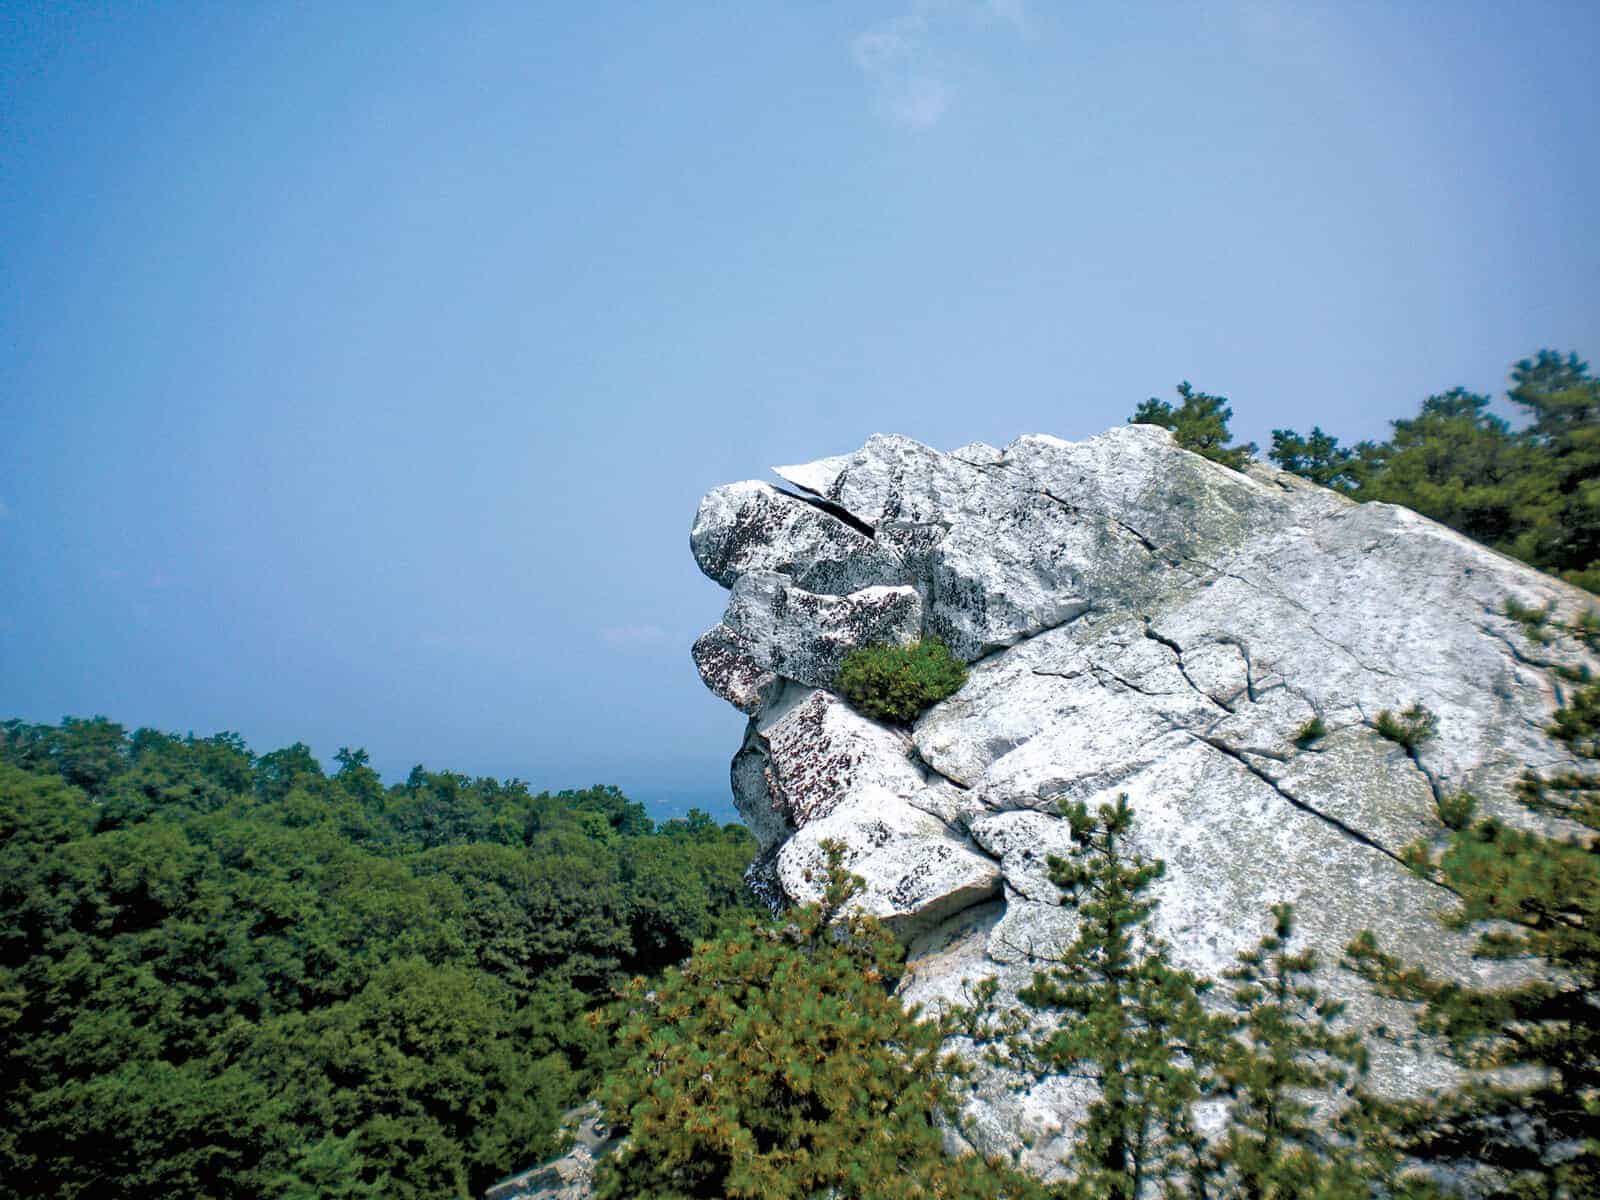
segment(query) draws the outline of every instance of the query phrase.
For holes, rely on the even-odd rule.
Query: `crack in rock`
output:
[[[874,526],[863,520],[840,504],[817,495],[775,487],[777,493],[807,504],[835,518],[870,539],[876,539],[877,533]]]
[[[1190,736],[1236,762],[1270,788],[1293,807],[1321,821],[1358,844],[1382,854],[1410,872],[1410,867],[1401,856],[1358,829],[1335,817],[1322,811],[1291,793],[1269,774],[1246,757],[1250,752],[1230,745],[1221,739],[1185,730]],[[1429,876],[1418,877],[1445,891],[1455,894],[1447,885]]]
[[[1254,675],[1254,667],[1250,650],[1247,644],[1241,639],[1231,635],[1221,635],[1216,640],[1218,644],[1232,645],[1239,651],[1245,667],[1245,694],[1252,703],[1259,702]]]
[[[1035,638],[1069,625],[1091,614],[1095,610],[1091,601],[1081,601],[1083,607],[1063,618],[1037,629],[1023,633],[1014,640],[988,650],[968,662],[969,669],[976,668],[989,662]]]
[[[1554,661],[1536,658],[1529,655],[1516,645],[1515,641],[1504,632],[1488,625],[1479,625],[1478,629],[1502,643],[1518,663],[1546,671],[1559,670],[1565,665]]]
[[[1422,761],[1419,747],[1395,742],[1405,753],[1407,758],[1422,777],[1432,793],[1436,806],[1445,799],[1442,785],[1434,774]],[[1364,725],[1373,731],[1374,735],[1388,741],[1394,740],[1385,738],[1377,730],[1376,721],[1363,721]]]
[[[1230,704],[1208,692],[1195,683],[1188,673],[1183,659],[1183,649],[1176,641],[1161,634],[1155,630],[1147,616],[1144,620],[1144,636],[1170,650],[1174,656],[1176,668],[1189,686],[1196,694],[1221,708],[1230,715],[1236,711]]]

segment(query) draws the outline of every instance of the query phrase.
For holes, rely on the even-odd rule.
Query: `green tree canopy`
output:
[[[1178,445],[1236,470],[1242,470],[1254,457],[1257,447],[1252,443],[1230,445],[1231,435],[1227,426],[1233,414],[1226,398],[1195,391],[1187,380],[1176,387],[1180,402],[1177,406],[1153,397],[1141,403],[1129,421],[1134,423],[1158,425],[1173,430]]]
[[[1272,928],[1254,948],[1239,953],[1237,964],[1223,973],[1233,1032],[1216,1061],[1216,1093],[1228,1101],[1228,1123],[1222,1135],[1207,1150],[1214,1191],[1235,1193],[1249,1200],[1358,1200],[1371,1195],[1378,1170],[1334,1131],[1327,1107],[1352,1108],[1356,1084],[1366,1072],[1367,1054],[1360,1031],[1341,1026],[1345,1006],[1328,998],[1316,983],[1319,961],[1313,949],[1291,949],[1295,929],[1292,905],[1278,904],[1271,909]]]
[[[704,1198],[743,1197],[767,1200],[857,1196],[901,1200],[1034,1195],[1034,1185],[971,1158],[946,1157],[935,1120],[949,1104],[947,1076],[955,1064],[942,1050],[945,1032],[939,1023],[918,1021],[892,993],[901,971],[902,950],[875,920],[844,911],[858,883],[839,868],[839,847],[832,846],[824,903],[794,911],[780,924],[751,923],[700,945],[688,962],[651,984],[637,980],[626,992],[617,1016],[620,1065],[606,1080],[601,1102],[628,1139],[600,1168],[598,1195],[603,1197]]]
[[[1164,1188],[1179,1188],[1205,1171],[1203,1140],[1193,1121],[1193,1105],[1207,1090],[1209,1069],[1222,1049],[1227,1024],[1206,1010],[1201,999],[1211,984],[1171,964],[1169,948],[1146,928],[1157,904],[1149,889],[1164,873],[1164,863],[1139,856],[1127,843],[1134,817],[1125,796],[1091,814],[1083,804],[1063,805],[1073,841],[1069,858],[1048,857],[1049,877],[1077,916],[1075,936],[1017,995],[1027,1010],[985,1018],[980,1013],[968,1031],[990,1048],[994,1061],[1034,1079],[1061,1074],[1091,1081],[1098,1089],[1081,1126],[1070,1163],[1075,1197],[1136,1200]],[[980,1008],[993,1002],[996,986],[992,980],[978,991]]]
[[[755,849],[747,831],[696,815],[658,825],[614,787],[536,796],[521,784],[418,769],[405,784],[385,788],[360,750],[342,749],[331,777],[302,744],[257,757],[232,733],[203,739],[121,727],[100,718],[52,726],[0,725],[0,1124],[0,1175],[8,1195],[53,1197],[466,1196],[553,1150],[557,1114],[593,1086],[604,1058],[600,1036],[584,1021],[631,973],[656,970],[723,925],[756,910],[740,878]]]
[[[1414,865],[1453,890],[1460,902],[1444,919],[1454,927],[1480,929],[1477,953],[1488,960],[1533,961],[1545,969],[1521,985],[1487,990],[1439,979],[1385,951],[1366,933],[1347,950],[1351,965],[1387,993],[1419,1004],[1421,1028],[1442,1038],[1454,1057],[1473,1073],[1467,1084],[1433,1101],[1375,1106],[1376,1121],[1398,1153],[1451,1168],[1471,1170],[1495,1196],[1600,1196],[1600,898],[1600,682],[1557,668],[1572,687],[1547,732],[1580,760],[1580,768],[1526,773],[1520,799],[1534,813],[1563,820],[1570,833],[1556,836],[1519,829],[1492,818],[1461,824],[1441,852],[1424,842],[1407,852]],[[1548,618],[1529,622],[1538,644],[1560,635],[1594,643],[1594,622],[1553,631]]]

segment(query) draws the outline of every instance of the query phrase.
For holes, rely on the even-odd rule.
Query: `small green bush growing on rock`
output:
[[[1553,601],[1542,608],[1534,608],[1521,604],[1513,598],[1507,598],[1502,609],[1503,615],[1520,624],[1528,639],[1540,645],[1552,645],[1559,635],[1569,635],[1591,651],[1600,651],[1600,610],[1588,609],[1572,624],[1554,619],[1555,606]],[[1565,679],[1576,680],[1580,678],[1573,668],[1555,667],[1556,672]]]
[[[956,692],[968,678],[966,668],[939,639],[925,638],[910,646],[882,645],[855,649],[844,660],[836,679],[836,690],[863,714],[876,719],[908,724],[930,706]]]
[[[1295,746],[1301,749],[1306,749],[1325,737],[1328,731],[1325,724],[1319,716],[1314,716],[1303,724],[1296,732],[1293,739]]]
[[[1386,709],[1380,712],[1375,723],[1376,732],[1381,736],[1397,743],[1409,752],[1415,751],[1421,744],[1436,735],[1438,726],[1437,716],[1417,701],[1398,715]]]
[[[1476,798],[1469,793],[1458,792],[1439,797],[1436,803],[1436,808],[1441,823],[1453,831],[1465,830],[1469,825],[1476,809]]]
[[[1527,637],[1538,644],[1548,644],[1551,640],[1551,634],[1547,628],[1554,610],[1554,603],[1549,604],[1542,608],[1534,608],[1522,604],[1513,598],[1508,597],[1504,603],[1503,614],[1521,625]]]

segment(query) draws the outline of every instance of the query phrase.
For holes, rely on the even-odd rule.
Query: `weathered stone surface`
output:
[[[811,686],[831,687],[845,656],[856,647],[888,643],[908,644],[921,635],[923,606],[920,594],[910,586],[862,588],[844,596],[813,593],[792,585],[786,576],[770,571],[748,571],[735,580],[723,620],[696,643],[695,660],[708,687],[746,712],[755,711],[732,697],[755,695],[758,707],[761,689],[745,684],[749,669],[729,669],[719,657],[722,645],[736,647],[742,661],[768,678],[777,676]],[[718,649],[702,654],[701,643]]]
[[[998,895],[1001,883],[1001,867],[964,840],[951,836],[942,822],[896,798],[873,804],[855,804],[838,810],[798,831],[783,847],[778,856],[778,879],[788,897],[799,904],[820,901],[826,880],[824,842],[840,841],[847,849],[844,866],[864,879],[866,886],[855,902],[859,909],[877,917],[906,938],[946,917]]]
[[[937,813],[960,805],[956,788],[928,774],[915,760],[909,737],[863,717],[828,691],[791,687],[761,720],[753,721],[734,767],[734,786],[740,809],[758,814],[751,824],[764,848],[787,836],[775,859],[775,875],[786,897],[802,904],[822,898],[826,841],[839,841],[846,849],[845,865],[867,881],[858,906],[910,935],[915,931],[998,893],[1001,867]]]
[[[903,437],[875,436],[856,452],[778,471],[817,506],[756,483],[717,489],[702,506],[693,541],[702,569],[735,591],[711,647],[744,659],[707,673],[708,683],[754,717],[732,772],[736,801],[766,848],[777,885],[793,901],[815,897],[822,840],[837,837],[867,884],[863,905],[891,920],[909,942],[908,1004],[960,1003],[972,981],[996,975],[1002,1004],[1074,933],[1073,912],[1059,905],[1045,863],[1068,846],[1063,800],[1098,805],[1127,792],[1135,811],[1137,848],[1166,862],[1156,926],[1183,966],[1215,977],[1264,932],[1271,903],[1295,902],[1303,932],[1328,963],[1364,928],[1410,959],[1462,980],[1485,981],[1511,968],[1473,960],[1467,939],[1435,920],[1449,897],[1397,861],[1408,842],[1439,834],[1438,798],[1470,789],[1486,813],[1527,822],[1510,789],[1525,766],[1559,766],[1565,754],[1544,732],[1558,699],[1544,663],[1600,667],[1580,646],[1535,646],[1504,612],[1507,599],[1573,620],[1590,598],[1399,507],[1363,505],[1261,465],[1238,473],[1178,449],[1164,429],[1132,425],[1077,443],[1030,435],[1001,450],[975,443],[944,455]],[[973,667],[966,687],[922,716],[909,735],[870,722],[827,691],[828,617],[867,609],[888,587],[904,604],[884,640],[913,636],[911,595],[923,634],[938,634]],[[968,1106],[961,1137],[1048,1171],[1089,1095],[1061,1080],[1018,1081],[990,1075]],[[1442,1058],[1375,1042],[1372,1087],[1401,1096],[1446,1081],[1451,1072]],[[1322,980],[1357,1022],[1404,1026],[1408,1013],[1332,967]],[[1438,735],[1410,753],[1376,734],[1378,714],[1416,703],[1438,715]],[[1303,746],[1296,735],[1315,716],[1327,733]],[[804,592],[836,597],[805,610],[792,602]]]
[[[691,655],[702,680],[712,692],[744,713],[753,714],[782,686],[782,679],[758,658],[758,647],[733,629],[720,622],[698,638],[692,647]]]
[[[813,592],[839,595],[872,585],[896,585],[907,581],[905,566],[899,555],[825,510],[762,483],[746,482],[715,489],[702,500],[691,534],[691,549],[703,573],[727,588],[746,572],[764,570],[788,576],[799,586]]]

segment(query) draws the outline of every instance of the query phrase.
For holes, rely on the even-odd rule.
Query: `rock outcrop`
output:
[[[1362,504],[1264,466],[1240,474],[1178,448],[1161,428],[1131,425],[1079,443],[1029,435],[1002,450],[976,444],[943,454],[903,437],[875,436],[853,454],[776,470],[794,492],[751,481],[714,490],[701,504],[690,542],[702,570],[732,591],[726,618],[696,643],[694,659],[708,687],[751,717],[731,772],[736,804],[764,848],[758,878],[784,900],[815,898],[824,839],[846,844],[850,869],[867,881],[860,903],[892,925],[910,946],[907,1003],[958,1001],[974,980],[997,975],[1003,1004],[1050,949],[1071,937],[1071,912],[1057,904],[1044,861],[1068,843],[1061,801],[1107,802],[1126,792],[1136,812],[1138,849],[1167,863],[1157,924],[1182,966],[1215,977],[1263,933],[1271,903],[1294,902],[1302,930],[1329,963],[1360,929],[1435,971],[1483,983],[1505,969],[1471,959],[1468,940],[1435,920],[1450,896],[1401,865],[1403,846],[1439,834],[1438,799],[1465,789],[1478,797],[1480,811],[1525,823],[1510,788],[1523,769],[1566,761],[1543,731],[1561,698],[1549,665],[1600,666],[1579,648],[1535,644],[1505,612],[1508,600],[1575,620],[1587,596],[1397,506]],[[844,653],[858,645],[936,635],[971,666],[968,684],[905,731],[868,720],[827,689]],[[964,1133],[978,1146],[1048,1172],[1086,1098],[1057,1079],[1021,1088],[995,1077],[969,1102]],[[1404,1095],[1449,1079],[1443,1059],[1386,1045],[1376,1048],[1372,1086]],[[1406,1022],[1408,1015],[1333,968],[1323,980],[1359,1023]],[[1409,751],[1375,731],[1378,714],[1416,704],[1437,715],[1437,735]],[[1296,735],[1315,717],[1328,732],[1308,745]]]
[[[484,1200],[589,1200],[594,1194],[594,1176],[598,1162],[618,1147],[620,1141],[603,1121],[597,1103],[591,1102],[563,1114],[562,1128],[572,1145],[564,1155],[540,1166],[500,1181],[485,1191]]]

